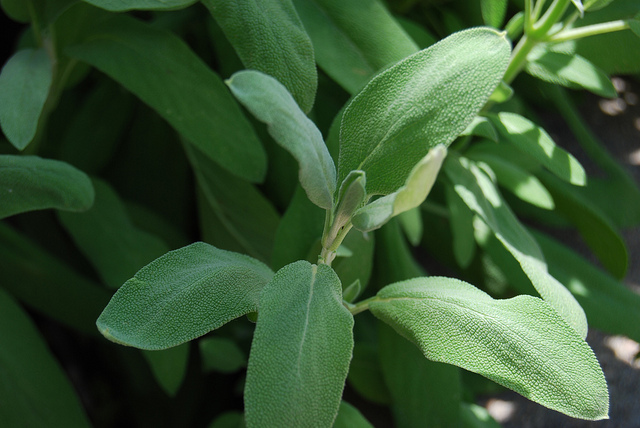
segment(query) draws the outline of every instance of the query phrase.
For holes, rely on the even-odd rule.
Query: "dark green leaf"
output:
[[[405,235],[409,241],[414,247],[419,245],[422,239],[424,226],[420,207],[416,207],[402,213],[398,216],[398,220]]]
[[[382,375],[378,353],[375,345],[365,341],[356,341],[354,346],[352,359],[349,370],[348,381],[351,387],[360,395],[368,400],[379,404],[388,405],[391,401],[389,391],[385,383]]]
[[[507,0],[481,0],[480,4],[481,8],[482,16],[485,24],[492,27],[497,28],[501,28],[506,14],[508,4]]]
[[[189,356],[189,344],[183,344],[178,346],[164,350],[146,351],[142,351],[145,358],[149,364],[154,375],[162,388],[169,396],[174,397],[177,393],[184,379],[187,368]]]
[[[35,326],[24,311],[10,297],[4,290],[0,289],[0,380],[0,419],[6,427],[16,427],[91,427],[70,382],[53,356]]]
[[[250,355],[245,390],[245,406],[247,425],[258,427],[277,427],[300,426],[330,427],[336,418],[353,348],[353,317],[342,304],[341,283],[332,268],[322,264],[317,266],[304,261],[300,261],[286,266],[277,272],[260,296],[260,309]]]
[[[271,278],[272,272],[269,268],[251,257],[218,249],[205,243],[199,242],[166,254],[143,268],[117,291],[97,321],[98,328],[103,335],[114,342],[143,349],[153,350],[170,348],[205,334],[242,315],[257,310],[260,291]]]
[[[107,10],[114,11],[141,10],[151,10],[178,9],[188,6],[196,2],[198,0],[82,0],[93,5]]]
[[[593,11],[601,9],[609,5],[614,0],[587,0],[583,3],[585,11]]]
[[[500,428],[502,427],[489,413],[485,407],[472,403],[461,403],[460,414],[463,427],[468,428]]]
[[[59,161],[32,156],[0,155],[0,194],[2,198],[2,204],[0,204],[0,218],[29,211],[52,208],[71,211],[84,211],[90,208],[94,201],[94,191],[90,179],[83,173],[70,165]]]
[[[127,88],[155,110],[189,141],[222,167],[234,174],[250,181],[257,182],[263,180],[266,169],[266,159],[264,151],[251,126],[219,77],[211,70],[191,51],[187,45],[171,33],[156,29],[146,24],[126,16],[115,16],[96,24],[90,36],[81,44],[67,48],[67,53],[98,68]]]
[[[605,379],[593,352],[580,336],[545,301],[526,295],[504,300],[496,300],[469,284],[455,279],[439,277],[415,279],[393,284],[382,289],[369,304],[371,311],[401,334],[416,344],[428,359],[456,365],[484,376],[517,392],[538,403],[571,416],[591,420],[608,418],[608,393]]]
[[[461,136],[472,135],[484,137],[498,143],[498,136],[495,128],[487,118],[482,116],[476,116],[473,120],[464,131],[460,134]]]
[[[317,87],[317,75],[312,44],[296,12],[291,0],[264,0],[257,2],[250,0],[203,0],[222,29],[246,68],[260,71],[272,76],[282,83],[294,97],[303,112],[309,112],[313,105]]]
[[[53,71],[51,61],[45,49],[41,48],[36,50],[32,49],[21,50],[14,54],[4,66],[0,75],[0,124],[7,139],[19,150],[23,150],[33,139],[36,134],[40,117],[47,99],[52,82],[52,75]]]
[[[246,426],[243,414],[238,412],[233,411],[229,411],[224,413],[216,418],[207,428],[245,428]]]
[[[470,265],[475,255],[476,247],[473,230],[473,213],[451,186],[446,186],[446,199],[450,215],[450,227],[453,240],[452,244],[454,257],[460,267],[465,268]]]
[[[29,11],[29,2],[22,0],[0,0],[0,5],[7,16],[13,20],[25,23],[29,22],[31,17]]]
[[[340,130],[340,152],[338,174],[338,182],[342,181],[351,170],[364,170],[367,176],[367,194],[372,195],[386,195],[395,191],[404,184],[413,167],[426,156],[430,149],[440,144],[447,146],[463,131],[478,113],[500,81],[508,63],[511,48],[504,36],[493,30],[485,28],[476,28],[457,33],[391,67],[378,75],[351,101],[344,114]]]
[[[373,425],[361,414],[359,410],[345,401],[341,401],[339,409],[333,428],[373,428]]]
[[[235,342],[229,339],[221,337],[208,337],[199,341],[199,347],[204,371],[214,371],[224,373],[234,373],[247,365],[247,358]]]

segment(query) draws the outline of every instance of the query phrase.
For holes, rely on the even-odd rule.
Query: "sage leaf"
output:
[[[352,218],[352,222],[355,228],[364,232],[372,231],[381,227],[392,217],[417,207],[425,200],[435,182],[438,173],[448,150],[444,146],[440,145],[434,148],[419,162],[414,166],[407,179],[405,184],[393,193],[380,198],[356,211]]]
[[[375,242],[375,238],[374,234],[365,234],[355,230],[351,230],[347,235],[341,246],[345,246],[353,251],[353,255],[349,257],[338,257],[332,262],[332,267],[339,277],[344,287],[343,293],[346,299],[348,287],[357,282],[358,286],[357,295],[366,289],[372,274]]]
[[[219,249],[205,243],[199,242],[165,254],[141,269],[117,291],[96,322],[98,329],[106,338],[120,344],[151,350],[170,348],[203,335],[242,315],[257,310],[260,291],[271,278],[272,272],[268,267],[251,257]]]
[[[504,201],[488,176],[466,158],[456,158],[445,164],[445,171],[449,179],[453,183],[455,191],[473,212],[477,214],[488,226],[504,246],[518,262],[538,292],[561,316],[565,321],[575,329],[581,337],[586,337],[587,331],[587,321],[584,312],[576,300],[564,286],[548,273],[542,252],[533,238],[520,223]]]
[[[338,181],[342,182],[351,170],[363,170],[367,176],[367,194],[372,195],[387,195],[395,191],[404,184],[413,167],[426,156],[430,149],[440,144],[447,146],[461,133],[476,116],[500,81],[505,71],[510,56],[510,46],[504,35],[487,28],[475,28],[454,34],[432,46],[407,58],[376,76],[367,85],[349,104],[344,113],[340,130],[340,149],[338,173]]]
[[[498,142],[498,137],[497,132],[495,128],[487,118],[482,116],[476,116],[463,132],[459,135],[464,136],[468,136],[473,135],[486,138],[492,141]]]
[[[247,365],[247,359],[245,355],[235,342],[230,339],[222,337],[208,337],[199,341],[199,347],[202,360],[203,369],[206,371],[214,371],[222,373],[234,373]]]
[[[326,265],[312,265],[305,261],[298,261],[279,270],[264,288],[260,298],[260,309],[249,360],[245,390],[245,412],[248,427],[279,426],[302,426],[331,427],[337,414],[353,348],[353,317],[342,304],[341,285],[336,273]]]
[[[83,0],[83,1],[103,9],[111,11],[146,10],[173,10],[183,8],[195,3],[198,0]]]
[[[316,62],[326,73],[351,94],[357,93],[369,80],[378,71],[418,51],[418,46],[411,39],[379,0],[293,0],[295,7],[313,44]]]
[[[182,40],[173,35],[127,16],[118,15],[99,21],[84,42],[67,48],[66,52],[72,57],[95,66],[132,92],[164,118],[184,137],[219,165],[233,174],[253,182],[260,182],[266,173],[266,158],[264,150],[253,129],[220,78],[199,59]]]
[[[411,244],[414,247],[419,245],[422,239],[424,227],[420,207],[416,207],[402,213],[398,216],[398,220],[405,235]]]
[[[545,302],[535,297],[523,295],[511,299],[497,300],[469,284],[452,278],[430,277],[403,281],[383,288],[368,305],[374,315],[390,325],[398,332],[416,344],[428,359],[455,365],[484,376],[519,393],[533,401],[573,417],[592,420],[608,418],[608,394],[605,378],[592,351],[584,340]]]
[[[586,185],[586,174],[580,163],[570,154],[556,145],[546,131],[527,119],[517,114],[508,112],[502,112],[489,117],[502,138],[520,150],[538,161],[558,177],[575,185],[582,186]]]
[[[293,96],[302,110],[308,114],[313,105],[317,88],[317,75],[312,44],[296,12],[291,0],[265,0],[258,2],[250,0],[204,0],[203,4],[207,7],[222,29],[246,68],[260,71],[273,77],[282,83]]]
[[[34,138],[38,129],[38,124],[52,84],[53,70],[51,60],[43,47],[39,49],[26,49],[16,52],[5,64],[0,75],[0,124],[7,139],[19,150],[23,150]]]
[[[333,428],[373,428],[373,425],[361,414],[359,410],[350,404],[344,401],[341,401],[336,419]]]
[[[186,374],[189,356],[189,344],[184,344],[164,350],[146,351],[141,351],[148,363],[154,376],[164,391],[171,397],[175,397],[183,381]]]
[[[21,308],[4,290],[0,287],[0,362],[0,377],[3,381],[0,385],[0,419],[5,425],[14,427],[23,426],[46,426],[91,427],[88,419],[72,386],[61,367],[50,352],[46,343],[29,317]]]
[[[391,403],[390,394],[383,378],[380,365],[378,351],[378,345],[372,340],[362,340],[354,342],[353,357],[350,366],[347,380],[349,384],[358,394],[371,402],[384,405],[388,405]]]
[[[60,161],[31,156],[0,155],[0,193],[2,200],[0,207],[0,218],[29,211],[52,208],[71,211],[84,211],[90,208],[94,201],[94,191],[90,179],[83,173],[70,165]]]
[[[481,0],[480,4],[482,17],[485,24],[492,27],[497,28],[501,28],[506,14],[508,4],[507,0]]]
[[[169,246],[159,238],[137,228],[132,223],[121,200],[112,188],[105,182],[94,179],[93,184],[96,193],[95,202],[91,209],[83,213],[75,213],[59,212],[57,216],[80,250],[87,258],[97,271],[104,283],[110,287],[116,289],[135,274],[142,267],[169,251]]]
[[[473,220],[474,214],[455,191],[452,186],[446,185],[445,190],[446,200],[450,215],[450,226],[452,238],[452,244],[453,254],[458,265],[463,268],[469,267],[476,253],[476,243],[474,239],[474,235]]]
[[[335,166],[320,132],[315,125],[300,109],[291,95],[283,85],[272,77],[258,71],[247,70],[236,73],[228,80],[227,84],[237,99],[259,120],[267,124],[269,132],[276,142],[292,154],[299,164],[299,179],[301,184],[311,201],[322,208],[331,209],[333,205],[333,197],[336,187],[336,177]]]

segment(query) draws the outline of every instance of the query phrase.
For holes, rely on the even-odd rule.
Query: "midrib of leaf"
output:
[[[303,352],[302,350],[304,346],[305,341],[309,323],[309,317],[311,305],[314,289],[317,272],[317,265],[312,265],[311,285],[310,287],[309,296],[306,307],[305,321],[297,357],[296,363],[298,378],[302,377],[301,376],[301,361]]]

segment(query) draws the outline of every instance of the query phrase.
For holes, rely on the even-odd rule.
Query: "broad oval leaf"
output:
[[[66,48],[66,52],[73,57],[97,67],[139,97],[165,119],[183,136],[219,165],[234,174],[252,182],[263,180],[266,170],[266,154],[254,131],[220,78],[197,57],[184,42],[171,33],[156,29],[147,24],[126,16],[118,15],[104,20],[93,28],[90,35],[83,43]]]
[[[263,0],[259,2],[252,0],[204,0],[203,4],[207,7],[222,29],[246,68],[260,71],[272,76],[282,83],[290,92],[304,112],[309,112],[313,105],[317,88],[317,74],[312,44],[296,12],[291,0]]]
[[[70,165],[60,161],[31,156],[0,155],[0,193],[2,201],[0,205],[0,218],[29,211],[53,208],[71,211],[83,211],[89,209],[94,201],[94,190],[90,180],[85,174]]]
[[[37,132],[39,120],[51,87],[53,75],[52,63],[45,49],[26,49],[16,52],[5,64],[0,75],[0,124],[7,139],[19,150],[23,150],[33,139]]]
[[[353,349],[353,315],[343,306],[340,281],[334,271],[326,265],[312,265],[305,261],[298,261],[279,270],[265,287],[260,298],[260,309],[250,355],[245,390],[245,413],[248,427],[277,427],[300,426],[331,427],[337,415]]]
[[[331,209],[333,205],[333,197],[336,187],[336,175],[335,166],[320,132],[314,123],[302,112],[289,92],[282,84],[272,77],[258,71],[249,70],[235,73],[226,83],[239,101],[246,107],[261,121],[267,124],[269,133],[277,143],[290,152],[299,163],[299,179],[309,198],[315,204],[326,209]]]
[[[455,365],[484,376],[519,393],[535,402],[573,417],[592,420],[608,418],[608,393],[605,378],[594,354],[587,344],[546,302],[534,297],[525,295],[499,301],[469,284],[452,278],[430,277],[399,282],[383,288],[369,304],[372,313],[393,327],[396,331],[416,344],[428,359]]]
[[[351,170],[364,170],[367,176],[367,193],[371,195],[386,195],[395,191],[403,185],[412,168],[434,147],[440,144],[447,146],[458,136],[477,115],[501,80],[509,60],[510,46],[504,35],[487,28],[476,28],[454,34],[434,45],[407,58],[376,76],[352,101],[345,111],[340,130],[340,147],[338,181],[342,181]]]
[[[121,344],[149,350],[166,349],[188,341],[205,334],[240,316],[257,310],[260,291],[273,275],[272,271],[265,265],[251,257],[219,249],[205,243],[199,242],[163,255],[140,270],[117,291],[97,321],[98,330],[108,339]]]
[[[144,10],[170,10],[184,8],[194,3],[198,0],[82,0],[85,2],[106,10],[113,11]]]

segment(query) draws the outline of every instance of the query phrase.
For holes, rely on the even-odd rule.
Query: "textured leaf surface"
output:
[[[325,72],[351,94],[357,93],[377,71],[418,51],[418,47],[403,30],[379,0],[294,0],[293,2],[313,44],[317,63]]]
[[[586,337],[587,329],[587,322],[584,312],[576,300],[564,286],[549,274],[541,251],[533,238],[520,223],[503,200],[489,177],[475,165],[466,159],[458,158],[446,163],[445,168],[448,177],[454,184],[454,189],[471,210],[475,212],[486,223],[496,236],[519,263],[523,270],[539,293],[582,337]]]
[[[586,173],[578,161],[569,153],[557,146],[545,130],[520,115],[508,112],[503,112],[490,118],[501,136],[506,141],[512,144],[520,150],[535,159],[560,178],[575,185],[583,186],[586,182]]]
[[[89,209],[94,201],[94,191],[90,179],[82,172],[68,164],[59,161],[32,156],[0,155],[0,194],[2,202],[0,206],[0,218],[29,211],[52,208],[73,211],[83,211]]]
[[[333,428],[373,428],[373,425],[361,414],[359,410],[350,404],[344,401],[341,401],[338,413]]]
[[[525,295],[505,300],[496,300],[467,283],[452,278],[430,277],[405,281],[385,287],[369,305],[372,312],[418,346],[425,356],[431,360],[456,365],[489,378],[545,406],[574,417],[595,420],[608,418],[608,393],[605,379],[593,352],[580,336],[546,303],[540,299]]]
[[[93,5],[107,10],[114,11],[141,10],[151,10],[178,9],[188,6],[196,2],[198,0],[82,0]]]
[[[127,16],[116,16],[97,24],[84,43],[67,48],[67,53],[75,58],[93,65],[117,81],[154,109],[180,133],[219,165],[234,174],[253,182],[262,181],[266,170],[266,157],[260,142],[235,101],[219,77],[196,56],[185,43],[171,33],[159,30]]]
[[[51,61],[44,48],[36,49],[26,49],[16,52],[5,64],[0,75],[0,124],[7,139],[19,150],[23,150],[32,140],[36,134],[39,119],[48,96],[49,90],[52,84],[53,72]]]
[[[485,28],[476,28],[454,34],[434,45],[409,57],[376,76],[351,102],[344,113],[340,130],[340,147],[338,181],[342,182],[351,170],[364,170],[367,176],[367,194],[372,195],[386,195],[395,191],[403,185],[412,169],[431,149],[439,144],[447,146],[460,134],[475,117],[500,81],[508,63],[510,48],[508,41],[496,31]]]
[[[317,87],[317,75],[312,44],[296,12],[291,0],[263,0],[259,2],[252,0],[205,0],[204,2],[222,29],[246,68],[260,71],[272,76],[283,84],[293,96],[303,112],[309,112],[313,105]]]
[[[302,112],[291,95],[283,85],[272,77],[257,71],[249,70],[236,73],[227,82],[228,86],[239,101],[246,107],[261,121],[267,124],[269,132],[276,142],[291,153],[299,164],[299,179],[310,200],[322,208],[331,209],[333,204],[333,194],[336,188],[336,174],[334,162],[330,155],[320,132],[313,122]]]
[[[238,317],[257,310],[260,290],[271,279],[272,273],[268,267],[250,257],[218,249],[201,241],[166,254],[143,268],[117,291],[97,321],[98,330],[108,339],[121,344],[150,350],[165,349],[188,341],[205,334]]]
[[[270,427],[301,426],[330,427],[336,418],[353,348],[353,317],[342,304],[341,285],[337,276],[330,267],[323,265],[316,266],[304,261],[298,261],[279,270],[263,291],[260,298],[260,309],[250,355],[245,390],[245,406],[247,427]]]
[[[91,427],[70,382],[59,365],[53,357],[45,342],[28,316],[20,307],[4,290],[0,289],[0,380],[0,419],[7,427],[46,426]]]

